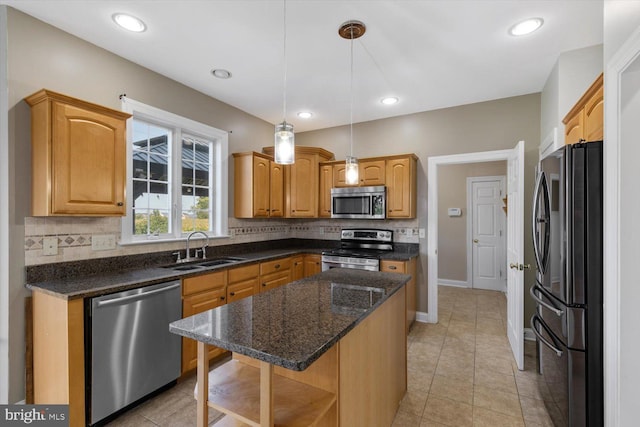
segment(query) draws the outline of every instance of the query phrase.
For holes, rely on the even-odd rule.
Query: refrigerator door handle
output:
[[[547,182],[544,172],[540,172],[537,179],[534,191],[532,226],[534,253],[538,270],[545,274],[548,261],[550,240],[550,217],[549,194]],[[544,242],[541,249],[540,242],[537,237],[537,232],[539,225],[544,225]],[[544,213],[542,217],[537,216],[541,197],[544,204]]]
[[[533,331],[536,336],[542,343],[555,352],[558,357],[562,357],[563,351],[552,344],[544,338],[542,336],[540,332],[536,329],[536,324],[540,324],[545,330],[553,339],[553,334],[548,328],[540,319],[536,313],[531,318],[530,322]]]
[[[533,299],[540,305],[546,308],[554,313],[558,316],[561,317],[564,313],[564,311],[552,305],[545,302],[539,297],[536,295],[535,291],[541,291],[541,288],[537,285],[533,285],[530,289],[530,294]]]

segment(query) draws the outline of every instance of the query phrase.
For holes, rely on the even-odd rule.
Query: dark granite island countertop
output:
[[[281,367],[298,371],[303,371],[410,280],[409,275],[338,268],[259,294],[171,323],[170,328],[171,332]]]

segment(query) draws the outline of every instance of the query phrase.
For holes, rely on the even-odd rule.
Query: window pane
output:
[[[209,217],[208,211],[192,210],[183,212],[182,219],[182,232],[201,231],[209,231]]]
[[[209,197],[209,188],[197,187],[195,187],[195,196],[204,197]]]
[[[170,216],[171,199],[169,194],[170,158],[171,129],[134,119],[133,126],[133,133],[134,137],[132,161],[133,169],[133,189],[134,222],[133,227],[134,235],[155,235],[169,233],[171,221]]]

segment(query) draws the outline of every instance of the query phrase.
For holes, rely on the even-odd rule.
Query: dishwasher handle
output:
[[[181,285],[178,281],[177,283],[171,284],[164,287],[155,289],[151,291],[143,292],[137,294],[120,297],[113,298],[99,301],[96,304],[96,308],[119,304],[123,302],[129,302],[134,301],[145,298],[152,295],[164,292],[180,287]]]

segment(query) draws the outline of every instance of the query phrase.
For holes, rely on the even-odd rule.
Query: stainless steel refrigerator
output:
[[[556,426],[603,426],[603,285],[603,250],[602,141],[565,146],[542,160],[539,165],[533,203],[533,238],[536,263],[536,282],[529,292],[536,302],[536,311],[531,320],[531,327],[537,337],[539,368],[544,380],[541,385],[548,411]]]

